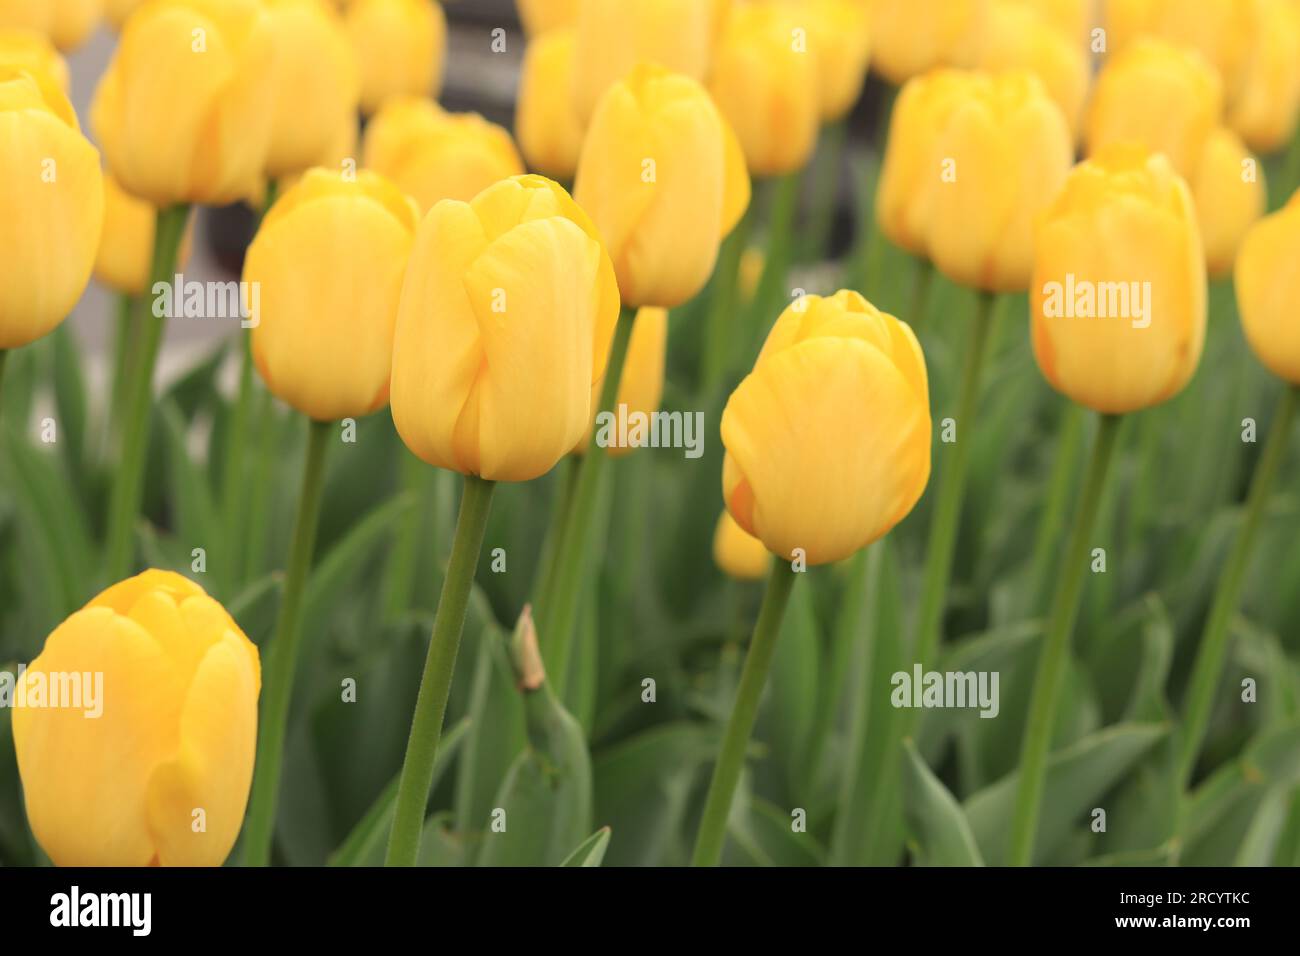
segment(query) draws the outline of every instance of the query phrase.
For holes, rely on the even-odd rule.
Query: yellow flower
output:
[[[545,473],[576,444],[591,419],[591,386],[603,376],[620,303],[613,269],[589,218],[560,186],[542,177],[529,175],[498,182],[467,203],[451,200],[438,202],[420,225],[402,293],[393,352],[392,415],[398,432],[411,452],[430,464],[493,480],[525,481]]]
[[[706,0],[581,0],[577,21],[574,97],[579,116],[584,122],[591,117],[604,93],[640,62],[648,61],[700,81],[706,77],[712,50],[714,5]]]
[[[808,45],[815,57],[818,77],[820,116],[823,122],[832,122],[841,119],[858,100],[865,78],[870,50],[870,34],[865,5],[859,0],[811,0],[807,5],[807,31]]]
[[[126,193],[109,174],[104,179],[104,210],[102,230],[93,272],[97,280],[115,290],[133,296],[143,294],[148,284],[156,225],[157,209],[151,205]],[[193,221],[191,217],[178,254],[178,270],[188,259],[192,240]]]
[[[520,149],[531,167],[555,179],[571,180],[576,169],[585,131],[573,103],[571,92],[574,72],[575,34],[571,28],[560,28],[538,35],[529,41],[522,65],[516,111],[515,127]]]
[[[1034,10],[1059,33],[1074,43],[1083,45],[1089,38],[1090,29],[1097,25],[1094,19],[1094,8],[1099,0],[1010,0],[1015,3]]]
[[[41,73],[49,77],[66,95],[69,90],[69,72],[66,62],[44,35],[30,29],[0,29],[0,66],[9,66],[32,73]]]
[[[519,15],[525,31],[532,38],[556,28],[573,26],[576,21],[581,0],[515,0]]]
[[[105,15],[113,29],[120,30],[129,15],[145,1],[143,0],[105,0]]]
[[[1244,332],[1252,351],[1269,370],[1291,384],[1300,386],[1300,281],[1296,264],[1300,259],[1300,191],[1296,192],[1286,206],[1258,222],[1247,235],[1238,254],[1235,272],[1236,293]]]
[[[1257,14],[1251,54],[1245,59],[1236,95],[1228,106],[1228,121],[1252,148],[1266,153],[1275,151],[1289,142],[1295,132],[1300,110],[1300,4],[1292,0],[1257,0]]]
[[[643,63],[608,91],[592,120],[581,154],[575,182],[575,199],[593,218],[612,258],[625,304],[675,307],[695,296],[711,275],[721,240],[736,225],[749,202],[750,186],[739,144],[704,89],[692,79]]]
[[[247,252],[243,277],[261,298],[252,331],[252,355],[269,390],[297,410],[319,422],[361,416],[381,408],[388,400],[393,338],[400,290],[419,218],[414,202],[384,177],[367,170],[353,176],[313,169],[271,207]]]
[[[726,451],[722,489],[727,508],[742,530],[760,539],[770,552],[790,560],[801,550],[809,565],[838,561],[882,536],[910,512],[925,488],[930,470],[930,413],[924,356],[911,328],[872,306],[856,292],[842,291],[829,298],[809,296],[792,304],[776,321],[751,372],[732,394],[722,415],[721,434]]]
[[[971,66],[973,40],[988,14],[989,0],[868,0],[873,48],[872,66],[891,83],[898,85],[937,66]]]
[[[1194,50],[1153,38],[1140,38],[1112,57],[1099,74],[1085,120],[1085,139],[1089,155],[1111,143],[1128,141],[1140,143],[1153,152],[1163,152],[1180,175],[1190,179],[1208,138],[1220,121],[1223,100],[1220,80],[1208,63]]]
[[[716,61],[709,88],[720,112],[736,132],[750,173],[755,176],[775,176],[793,172],[805,166],[815,147],[821,113],[817,50],[807,31],[812,20],[787,3],[773,3],[736,7],[728,19],[718,46]]]
[[[100,235],[104,200],[99,154],[80,132],[74,109],[50,76],[0,64],[0,349],[12,349],[29,343],[53,330],[70,313],[89,280]]]
[[[265,0],[272,28],[278,58],[274,96],[274,117],[265,168],[268,177],[277,178],[331,161],[333,147],[344,124],[355,124],[359,97],[359,81],[356,60],[338,13],[322,0]]]
[[[345,13],[346,24],[360,70],[361,84],[361,110],[367,114],[375,113],[391,98],[406,96],[426,96],[436,99],[440,93],[447,38],[446,18],[441,6],[434,0],[352,0]]]
[[[62,50],[71,50],[81,46],[97,26],[102,15],[103,0],[42,0],[53,7],[53,16],[50,35],[56,46]]]
[[[474,113],[450,114],[426,99],[400,98],[391,101],[369,122],[363,138],[364,165],[383,173],[414,198],[425,213],[443,198],[467,202],[494,182],[525,172],[523,163],[508,132]]]
[[[52,30],[57,0],[0,0],[0,28],[34,30],[48,37]]]
[[[749,534],[737,524],[728,511],[724,510],[717,524],[713,541],[713,554],[715,563],[726,575],[739,580],[758,580],[764,578],[771,566],[772,557],[761,541]]]
[[[1234,132],[1221,127],[1208,137],[1195,177],[1189,182],[1197,209],[1199,226],[1204,243],[1208,270],[1211,276],[1221,276],[1231,271],[1239,245],[1254,222],[1264,214],[1267,202],[1267,190],[1262,167]]]
[[[636,415],[644,415],[647,419],[659,410],[662,397],[667,347],[668,313],[666,309],[642,306],[636,313],[613,411],[616,423],[623,414],[618,406],[626,407],[626,419],[630,424]],[[586,431],[574,449],[577,454],[585,453],[591,439],[596,417],[603,410],[598,407],[604,376],[593,384],[591,391],[591,420]],[[626,447],[614,441],[604,447],[612,458],[626,455],[639,447],[631,423],[628,429],[629,443]],[[610,434],[613,439],[618,436],[617,427]]]
[[[1155,405],[1178,393],[1195,372],[1203,348],[1206,317],[1206,267],[1195,211],[1187,186],[1163,155],[1151,154],[1135,143],[1111,146],[1076,167],[1039,227],[1030,302],[1032,341],[1038,363],[1048,383],[1074,401],[1103,413],[1122,414]]]
[[[258,190],[271,132],[275,56],[270,21],[259,0],[154,0],[130,16],[106,73],[102,77],[92,105],[92,126],[113,174],[123,188],[161,208],[180,203],[224,204],[245,198]]]
[[[260,673],[258,651],[223,607],[197,585],[173,572],[150,570],[108,588],[56,628],[14,689],[26,702],[12,711],[14,740],[30,826],[45,852],[59,866],[218,866],[224,861],[240,832],[254,763]],[[71,706],[55,706],[55,686],[68,693],[58,701]]]

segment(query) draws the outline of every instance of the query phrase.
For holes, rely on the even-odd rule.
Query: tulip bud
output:
[[[865,6],[857,0],[813,0],[806,7],[809,45],[814,52],[817,67],[820,115],[823,122],[832,122],[843,118],[858,100],[864,83],[870,49],[870,34]]]
[[[643,63],[608,91],[596,112],[583,145],[575,181],[575,199],[593,218],[614,262],[624,303],[672,308],[694,297],[711,275],[721,240],[736,225],[748,204],[751,189],[738,142],[704,89],[692,79]]]
[[[737,7],[728,19],[721,36],[709,89],[721,113],[736,132],[751,176],[775,176],[795,172],[807,163],[815,147],[821,113],[817,49],[809,38],[809,24],[817,20],[782,2]]]
[[[728,511],[724,510],[717,524],[713,541],[713,554],[716,565],[727,575],[738,580],[759,580],[765,577],[771,565],[771,555],[760,540],[749,534],[737,524]]]
[[[330,161],[341,128],[348,124],[355,126],[360,92],[356,60],[339,14],[322,0],[266,0],[278,60],[274,96],[274,116],[265,170],[273,180]]]
[[[414,455],[433,465],[492,480],[525,481],[542,475],[575,446],[591,418],[591,386],[603,377],[620,303],[613,267],[588,216],[560,186],[542,177],[529,175],[497,182],[468,203],[445,199],[433,207],[420,226],[402,290],[393,352],[392,415],[399,434]]]
[[[444,198],[467,202],[496,181],[525,172],[522,161],[508,132],[474,113],[448,113],[427,99],[397,98],[386,104],[367,126],[363,142],[364,165],[386,175],[417,201],[423,214]]]
[[[1099,74],[1084,125],[1087,151],[1091,155],[1110,143],[1129,141],[1140,143],[1153,152],[1164,152],[1176,171],[1185,178],[1192,178],[1209,136],[1217,126],[1222,112],[1222,92],[1220,80],[1208,63],[1196,51],[1152,38],[1141,38],[1113,56]]]
[[[61,866],[218,866],[228,856],[242,825],[254,761],[260,672],[258,651],[223,607],[197,585],[173,572],[150,570],[108,588],[56,628],[14,689],[25,704],[13,710],[13,734],[28,818],[36,838],[54,863]],[[54,699],[56,677],[80,691],[80,701]]]
[[[143,295],[148,286],[156,225],[157,211],[152,205],[127,193],[109,176],[104,176],[104,212],[101,236],[93,272],[97,280],[116,291],[133,296]],[[188,258],[192,239],[193,223],[191,219],[178,254],[178,269]]]
[[[1255,0],[1197,0],[1193,4],[1182,0],[1108,0],[1106,14],[1108,25],[1114,34],[1111,40],[1111,52],[1121,52],[1143,34],[1163,40],[1172,45],[1199,53],[1219,78],[1228,101],[1235,97],[1243,66],[1250,55],[1255,17]]]
[[[573,26],[576,21],[581,0],[515,0],[521,22],[528,37],[537,37],[553,29]]]
[[[102,15],[102,0],[42,0],[53,5],[53,15],[50,36],[56,46],[62,50],[72,50],[81,46],[97,26]]]
[[[723,495],[728,510],[742,530],[760,539],[769,551],[788,560],[803,554],[809,566],[837,561],[878,539],[910,512],[925,488],[930,470],[930,413],[924,356],[911,328],[872,306],[856,292],[842,291],[827,299],[810,295],[789,306],[773,326],[752,371],[733,392],[722,414],[721,431],[724,446]]]
[[[1151,154],[1137,144],[1119,144],[1106,149],[1076,167],[1039,226],[1030,299],[1032,340],[1038,364],[1049,384],[1073,400],[1102,413],[1121,414],[1156,405],[1178,393],[1193,375],[1202,353],[1206,319],[1206,276],[1203,250],[1189,189],[1163,155]]]
[[[43,73],[32,74],[0,63],[0,350],[17,348],[48,334],[71,312],[89,280],[100,235],[104,200],[99,154],[80,132],[75,112],[53,78]]]
[[[50,78],[66,95],[69,90],[69,72],[66,62],[51,43],[41,33],[26,29],[0,29],[0,66],[8,66],[31,73],[40,73]]]
[[[320,422],[364,415],[381,408],[388,400],[393,341],[400,290],[418,222],[416,204],[387,179],[368,170],[350,177],[314,168],[278,200],[266,214],[245,258],[244,279],[260,297],[260,309],[252,330],[252,355],[269,391],[302,413]]]
[[[530,166],[555,179],[571,180],[576,170],[584,133],[583,125],[574,107],[571,92],[574,71],[575,35],[573,29],[561,28],[537,36],[530,41],[525,52],[520,78],[515,127],[520,149]]]
[[[870,0],[869,17],[873,40],[872,66],[891,83],[898,85],[937,66],[969,66],[973,55],[972,40],[988,15],[989,0]]]
[[[642,307],[637,311],[629,340],[626,358],[618,388],[614,411],[619,416],[619,406],[625,407],[628,422],[635,415],[645,415],[647,420],[659,410],[663,391],[667,344],[668,314],[666,308]],[[593,383],[591,391],[592,421],[574,449],[574,453],[584,453],[590,443],[597,415],[605,409],[599,409],[599,400],[604,377]],[[611,457],[618,457],[634,451],[640,445],[611,443],[605,449]],[[629,433],[631,440],[637,437]]]
[[[1255,224],[1247,234],[1238,254],[1235,271],[1236,292],[1242,324],[1248,344],[1259,359],[1271,372],[1293,385],[1300,386],[1300,277],[1296,264],[1300,259],[1300,191],[1296,191],[1286,206]]]
[[[1300,110],[1300,4],[1293,0],[1258,0],[1252,55],[1245,60],[1236,94],[1228,108],[1228,119],[1233,127],[1254,150],[1267,153],[1275,151],[1287,143],[1295,133]]]
[[[447,31],[445,15],[440,4],[433,0],[351,0],[345,15],[346,27],[355,52],[361,79],[361,110],[368,115],[376,112],[391,98],[409,96],[437,98],[441,90],[443,66],[446,54]]]
[[[154,0],[129,18],[113,57],[94,95],[91,121],[113,175],[127,191],[161,208],[180,203],[225,204],[257,192],[270,139],[275,55],[270,21],[259,0]]]
[[[1208,138],[1195,175],[1190,184],[1196,206],[1209,274],[1217,277],[1231,271],[1239,245],[1252,224],[1264,214],[1267,202],[1267,190],[1262,168],[1235,133],[1221,127]]]

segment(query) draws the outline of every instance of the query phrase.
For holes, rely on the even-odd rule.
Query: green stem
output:
[[[846,120],[838,120],[828,125],[822,130],[820,146],[813,169],[813,180],[814,192],[810,208],[811,220],[808,227],[803,233],[805,259],[815,262],[824,256],[829,248],[835,220],[841,169],[846,141]]]
[[[1029,598],[1033,601],[1031,613],[1036,615],[1042,602],[1047,600],[1046,588],[1049,580],[1046,569],[1053,565],[1053,553],[1058,546],[1080,450],[1084,419],[1083,409],[1073,403],[1068,403],[1059,430],[1058,447],[1035,540],[1031,565],[1035,583]]]
[[[555,497],[551,505],[548,523],[539,555],[540,583],[536,585],[533,606],[535,619],[543,615],[544,609],[549,605],[555,586],[558,547],[572,509],[583,456],[571,454],[566,456],[560,467],[562,471]]]
[[[796,576],[791,562],[777,557],[769,576],[762,605],[747,654],[735,700],[709,788],[692,859],[692,866],[715,866],[720,862],[725,841],[727,823],[734,793],[743,768],[745,754],[757,715],[759,704],[768,676],[784,614]]]
[[[1254,471],[1242,521],[1227,560],[1219,576],[1193,668],[1184,706],[1185,716],[1177,766],[1180,791],[1187,789],[1203,742],[1226,655],[1231,619],[1237,610],[1254,539],[1261,524],[1268,499],[1283,457],[1300,398],[1300,386],[1288,386],[1280,399],[1263,451]]]
[[[801,173],[791,173],[771,183],[773,194],[768,224],[768,240],[762,272],[749,311],[752,320],[749,334],[757,337],[759,345],[775,315],[769,315],[779,302],[782,310],[788,297],[784,290],[792,252],[793,226],[802,180]]]
[[[918,332],[923,324],[928,312],[929,298],[935,270],[931,260],[919,257],[916,261],[911,293],[910,310],[906,320],[910,325],[914,332]]]
[[[723,241],[715,269],[715,279],[710,294],[707,316],[705,320],[705,340],[701,378],[704,396],[711,395],[720,385],[736,352],[735,343],[739,323],[735,320],[741,309],[739,290],[739,270],[750,232],[751,213],[747,210],[731,234]]]
[[[10,351],[5,349],[0,349],[0,400],[3,400],[3,391],[4,371],[7,357]],[[0,407],[2,407],[2,401],[0,401]]]
[[[301,607],[312,559],[320,513],[326,450],[333,426],[332,422],[310,421],[309,438],[282,602],[264,668],[262,709],[258,730],[257,758],[245,830],[244,863],[248,866],[264,866],[269,864],[288,715],[301,638]]]
[[[425,530],[425,518],[433,492],[431,477],[436,472],[401,445],[398,450],[400,457],[398,467],[402,492],[411,496],[415,503],[412,515],[397,528],[385,575],[384,616],[387,621],[394,621],[411,608],[415,571]]]
[[[279,424],[270,391],[262,389],[258,393],[258,407],[255,420],[258,431],[258,445],[252,477],[249,483],[246,516],[243,521],[244,535],[243,559],[239,565],[242,573],[235,583],[243,579],[251,580],[261,575],[267,559],[267,538],[270,524],[266,515],[268,499],[272,490],[278,428]]]
[[[128,388],[136,358],[140,318],[135,297],[121,292],[118,297],[113,359],[112,376],[110,384],[109,427],[106,431],[110,453],[115,453],[120,446],[123,411]]]
[[[225,451],[221,486],[223,523],[231,539],[229,554],[235,554],[243,539],[242,530],[246,530],[247,511],[240,499],[240,490],[244,487],[244,474],[250,415],[254,389],[253,376],[254,365],[251,346],[251,332],[240,332],[241,351],[240,374],[237,396]],[[236,563],[228,568],[232,583],[240,580],[244,569]]]
[[[109,582],[119,581],[128,574],[132,561],[134,526],[139,515],[143,490],[143,476],[149,433],[153,375],[161,345],[166,319],[154,316],[148,306],[154,284],[171,281],[190,206],[182,204],[158,211],[149,283],[144,294],[138,299],[142,327],[136,361],[129,379],[124,408],[124,438],[121,458],[111,493],[107,526],[105,565]]]
[[[400,778],[386,856],[386,866],[413,866],[417,862],[425,815],[445,712],[471,591],[485,533],[494,483],[472,475],[466,476],[452,549],[437,609]]]
[[[1100,420],[1063,562],[1060,566],[1046,630],[1040,650],[1021,753],[1017,793],[1008,861],[1012,866],[1028,866],[1032,861],[1050,745],[1064,676],[1069,657],[1069,645],[1081,598],[1093,524],[1102,498],[1106,478],[1122,418],[1104,414]]]

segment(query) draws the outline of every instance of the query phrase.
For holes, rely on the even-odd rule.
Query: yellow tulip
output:
[[[771,555],[759,540],[746,532],[737,524],[728,511],[724,510],[717,524],[713,541],[713,554],[715,563],[726,575],[739,580],[759,580],[765,577],[772,564]]]
[[[1231,271],[1239,246],[1250,227],[1264,214],[1267,203],[1267,190],[1262,167],[1234,132],[1224,127],[1209,136],[1195,176],[1190,183],[1198,215],[1198,221],[1205,248],[1207,267],[1211,276],[1221,276]]]
[[[222,204],[240,200],[257,191],[269,143],[273,110],[275,51],[270,21],[259,0],[154,0],[129,17],[111,61],[97,88],[92,107],[92,126],[115,178],[127,191],[162,208],[179,203]]]
[[[1013,2],[1037,12],[1052,28],[1075,44],[1082,45],[1090,39],[1090,31],[1096,25],[1094,8],[1100,0],[1010,0]]]
[[[1163,155],[1150,153],[1137,144],[1116,144],[1076,166],[1039,228],[1030,301],[1032,340],[1038,364],[1049,384],[1073,400],[1102,413],[1121,414],[1156,405],[1178,393],[1193,375],[1203,350],[1206,316],[1206,268],[1196,214],[1188,188]]]
[[[53,6],[53,18],[50,37],[60,50],[71,50],[81,46],[98,25],[103,13],[103,0],[43,0]]]
[[[774,176],[792,173],[806,165],[815,147],[820,117],[819,65],[815,41],[809,39],[809,24],[816,21],[785,2],[736,7],[728,19],[721,36],[709,89],[723,116],[737,133],[750,174],[757,176]]]
[[[366,127],[363,142],[364,165],[386,175],[415,199],[424,213],[442,199],[468,201],[495,182],[524,172],[523,162],[508,132],[474,113],[450,114],[427,99],[397,98],[385,105]]]
[[[625,363],[619,383],[614,409],[615,417],[620,415],[619,406],[625,406],[628,421],[638,414],[648,417],[659,411],[662,397],[667,348],[668,314],[666,308],[642,307],[637,311],[630,335]],[[598,407],[603,378],[593,383],[591,391],[591,405],[592,419],[586,431],[574,449],[576,453],[584,453],[590,443],[597,414],[603,410]],[[612,458],[633,452],[639,445],[610,443],[605,449]]]
[[[515,0],[520,18],[525,31],[530,37],[536,37],[556,28],[573,26],[576,21],[581,0]]]
[[[419,219],[415,203],[381,175],[367,170],[353,176],[313,169],[271,207],[247,252],[243,277],[260,295],[260,309],[252,329],[252,355],[269,391],[297,410],[319,422],[361,416],[379,409],[388,401],[393,339],[400,291]]]
[[[714,6],[706,0],[580,0],[577,21],[574,96],[579,117],[585,122],[591,117],[604,93],[641,61],[653,62],[669,70],[702,81],[707,73],[712,51]]]
[[[1293,385],[1300,386],[1300,277],[1296,264],[1300,259],[1300,191],[1296,191],[1286,206],[1255,224],[1243,242],[1236,261],[1235,283],[1240,315],[1247,342],[1260,361],[1273,373]]]
[[[52,31],[56,9],[55,0],[0,0],[0,28],[34,30],[48,37]]]
[[[141,295],[148,286],[156,225],[157,209],[151,205],[126,193],[108,174],[104,179],[104,210],[102,230],[93,272],[97,280],[116,291],[133,296]],[[188,258],[192,240],[193,222],[191,218],[178,255],[178,268],[182,267]]]
[[[144,0],[105,0],[105,15],[111,26],[119,31],[130,14],[144,2]]]
[[[54,863],[61,866],[218,866],[228,856],[242,825],[254,762],[260,671],[258,651],[223,607],[197,585],[173,572],[150,570],[108,588],[56,628],[14,689],[26,702],[13,710],[13,735],[28,817],[36,838]],[[54,687],[66,693],[55,706]]]
[[[268,176],[275,179],[331,160],[339,129],[348,123],[355,126],[360,92],[358,72],[355,56],[338,13],[323,0],[266,0],[278,57],[274,95],[274,117],[265,168]]]
[[[575,181],[575,199],[593,218],[612,258],[625,304],[675,307],[695,296],[711,275],[721,240],[736,225],[749,202],[750,184],[738,142],[705,90],[692,79],[643,63],[608,91],[592,120],[581,154]]]
[[[1085,119],[1085,141],[1090,155],[1111,143],[1129,141],[1140,143],[1153,152],[1164,152],[1180,176],[1192,178],[1209,136],[1220,122],[1223,101],[1221,83],[1213,69],[1197,51],[1153,38],[1140,38],[1109,59],[1099,75]]]
[[[69,90],[69,73],[67,63],[45,36],[38,32],[27,29],[0,29],[0,66],[9,66],[32,73],[41,73],[49,77],[66,95]]]
[[[1300,110],[1300,4],[1292,0],[1259,0],[1252,53],[1245,61],[1236,96],[1228,107],[1228,121],[1253,149],[1266,153],[1275,151],[1289,142],[1295,132]]]
[[[389,99],[406,96],[426,96],[436,99],[441,91],[443,63],[446,55],[447,29],[445,15],[440,4],[432,0],[352,0],[346,11],[346,24],[360,70],[361,84],[361,110],[368,115],[377,112]]]
[[[858,100],[865,78],[870,50],[870,34],[865,5],[858,0],[812,0],[806,6],[808,45],[815,57],[818,79],[820,117],[823,122],[832,122],[843,118]]]
[[[17,348],[48,334],[71,312],[89,280],[99,239],[103,212],[103,179],[98,151],[81,134],[73,108],[50,76],[0,64],[0,350]]]
[[[520,149],[531,167],[555,179],[571,180],[576,169],[585,130],[573,104],[571,93],[574,72],[575,34],[571,28],[560,28],[537,36],[529,41],[522,65],[516,111],[515,127]]]
[[[801,551],[809,565],[838,561],[879,538],[907,515],[920,497],[929,477],[931,426],[925,358],[910,327],[871,305],[856,292],[842,291],[829,298],[809,296],[792,304],[776,321],[751,372],[733,392],[722,414],[721,431],[724,446],[723,495],[728,510],[742,530],[760,539],[770,552],[791,560]]]
[[[972,43],[988,14],[989,0],[869,0],[869,17],[873,39],[872,66],[891,83],[898,85],[937,66],[970,66],[974,51]]]
[[[541,476],[574,447],[591,419],[591,386],[603,377],[620,303],[612,265],[588,216],[559,185],[532,174],[500,181],[469,202],[440,201],[421,222],[402,292],[393,352],[392,415],[399,435],[414,454],[433,465],[492,480],[522,481]]]

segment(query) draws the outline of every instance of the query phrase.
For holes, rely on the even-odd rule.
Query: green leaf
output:
[[[230,568],[229,555],[221,553],[226,537],[218,531],[217,514],[206,472],[193,461],[187,447],[187,429],[179,407],[172,401],[166,401],[160,406],[169,475],[168,499],[175,510],[175,533],[182,545],[182,552],[189,553],[196,548],[204,549],[210,570],[218,580],[228,580]]]
[[[905,815],[909,830],[915,843],[914,857],[920,865],[941,866],[984,866],[983,860],[968,821],[960,805],[948,790],[929,769],[911,741],[904,741],[905,755]]]
[[[607,826],[601,828],[581,843],[559,866],[565,867],[599,867],[603,860],[611,835],[611,829]]]
[[[60,426],[58,443],[63,453],[68,471],[84,497],[90,486],[86,473],[87,461],[85,451],[87,408],[86,390],[80,358],[74,334],[70,326],[64,322],[51,336],[53,346],[55,403]]]
[[[757,738],[771,742],[772,758],[754,769],[761,780],[779,774],[780,791],[790,797],[806,791],[811,736],[821,693],[820,674],[821,638],[813,604],[812,587],[799,587],[794,589],[780,630]]]

